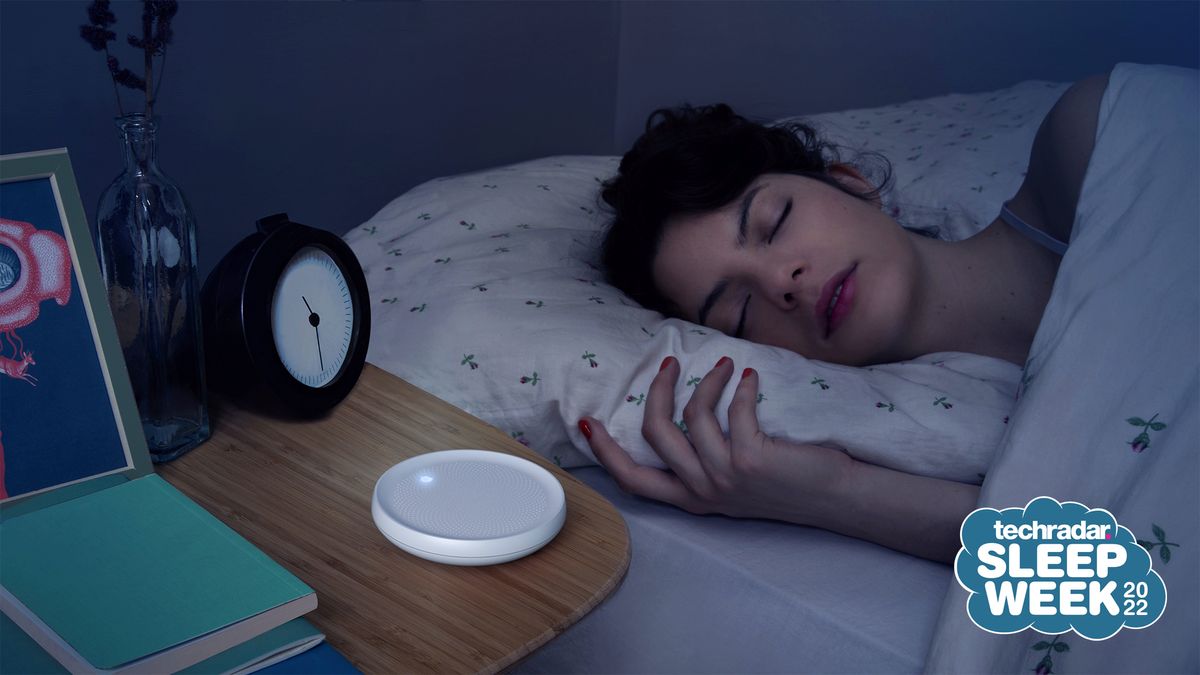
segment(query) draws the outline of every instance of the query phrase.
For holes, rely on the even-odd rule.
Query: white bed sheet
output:
[[[694,516],[676,508],[624,494],[602,468],[585,466],[570,472],[612,502],[627,520],[632,550],[631,564],[623,584],[600,606],[512,669],[517,673],[754,673],[766,672],[903,673],[920,672],[944,594],[952,580],[948,566],[902,554],[874,544],[818,529],[771,521]]]

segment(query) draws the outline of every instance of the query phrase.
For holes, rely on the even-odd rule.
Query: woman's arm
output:
[[[626,492],[669,503],[696,514],[716,513],[738,517],[766,518],[825,528],[940,562],[951,562],[958,551],[960,522],[976,506],[978,486],[912,475],[860,462],[839,450],[770,438],[759,429],[756,413],[757,372],[746,368],[729,407],[729,437],[722,432],[713,411],[734,370],[734,363],[724,358],[698,385],[683,413],[688,435],[673,424],[674,385],[679,375],[678,361],[668,358],[651,384],[646,403],[642,434],[672,471],[637,465],[596,420],[586,418],[579,423],[597,458]]]
[[[980,486],[914,475],[855,460],[853,465],[834,502],[840,505],[829,522],[820,526],[833,531],[874,542],[907,553],[951,565],[960,547],[960,527],[967,515],[977,507]]]

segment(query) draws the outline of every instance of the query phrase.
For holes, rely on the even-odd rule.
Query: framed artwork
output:
[[[0,518],[8,518],[152,472],[152,468],[85,215],[66,148],[48,151],[0,156]]]

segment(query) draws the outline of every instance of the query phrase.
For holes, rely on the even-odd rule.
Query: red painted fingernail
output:
[[[745,368],[742,374],[742,379],[746,379],[748,377],[754,372],[752,368]]]
[[[716,364],[715,368],[719,368],[723,366],[732,360],[727,356],[723,356]]]
[[[665,357],[660,366],[660,372],[668,367],[672,359],[673,358],[670,356]]]
[[[578,427],[587,439],[591,439],[592,432],[588,423],[586,419],[580,419],[578,423]]]

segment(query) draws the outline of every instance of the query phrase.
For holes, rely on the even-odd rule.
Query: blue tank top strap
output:
[[[1040,230],[1030,225],[1014,214],[1009,208],[1006,201],[1002,206],[1000,217],[1007,223],[1036,243],[1050,250],[1060,256],[1064,255],[1069,245]]]

